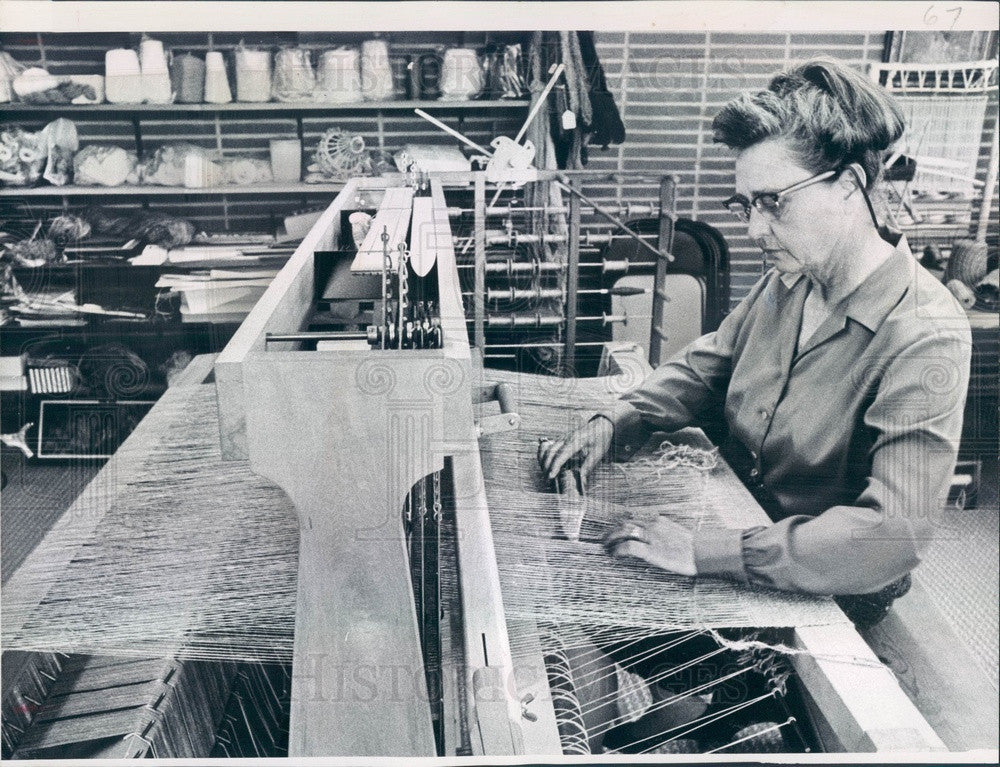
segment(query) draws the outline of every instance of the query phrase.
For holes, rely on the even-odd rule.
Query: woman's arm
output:
[[[655,369],[638,388],[626,393],[611,407],[600,413],[614,423],[616,442],[632,444],[642,441],[653,431],[672,431],[698,424],[710,407],[723,405],[733,366],[733,358],[742,328],[755,311],[756,304],[775,276],[772,272],[757,282],[748,295],[720,324],[718,329],[697,339],[672,358]]]
[[[627,393],[612,405],[596,414],[589,422],[559,439],[546,443],[539,451],[539,464],[549,478],[555,478],[568,460],[578,456],[584,477],[610,451],[617,457],[624,458],[643,445],[654,430],[672,431],[694,424],[711,402],[724,400],[732,366],[732,357],[740,330],[769,281],[766,276],[756,284],[749,294],[720,324],[718,330],[696,339],[673,358],[659,366],[634,390]]]
[[[792,516],[770,526],[741,531],[697,531],[692,539],[697,574],[728,577],[787,590],[821,594],[860,594],[873,592],[896,580],[914,567],[936,534],[958,452],[972,345],[967,334],[941,333],[921,338],[891,362],[875,399],[863,417],[866,425],[878,435],[871,451],[872,470],[866,488],[852,505],[834,506],[816,517]]]

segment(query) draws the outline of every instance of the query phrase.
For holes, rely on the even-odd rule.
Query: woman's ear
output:
[[[867,174],[860,164],[856,163],[852,163],[845,167],[845,171],[841,177],[841,182],[851,187],[858,186],[863,190],[867,187]]]

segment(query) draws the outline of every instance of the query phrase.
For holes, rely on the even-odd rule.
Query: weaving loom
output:
[[[694,635],[734,629],[779,629],[795,678],[794,712],[763,729],[801,729],[800,746],[852,751],[942,749],[940,741],[833,602],[674,576],[607,557],[599,543],[602,530],[622,512],[670,515],[681,523],[741,527],[765,521],[764,514],[728,468],[662,470],[652,455],[601,467],[590,484],[579,541],[568,541],[559,529],[560,501],[542,481],[534,455],[539,438],[564,432],[637,381],[626,376],[581,380],[484,370],[469,343],[443,185],[435,179],[428,190],[392,190],[386,179],[353,179],[331,204],[217,360],[197,358],[4,588],[3,631],[4,657],[3,724],[5,757],[106,756],[552,755],[600,749],[603,736],[641,716],[651,705],[641,682],[590,652],[591,639],[606,633],[628,644],[679,631]],[[374,210],[374,223],[355,254],[347,249],[350,212]],[[371,306],[372,321],[331,322],[330,313],[348,303]],[[652,744],[666,751],[694,749],[689,725]],[[717,748],[765,747],[768,732],[750,730]],[[685,432],[672,440],[708,448],[701,433]],[[771,680],[784,687],[785,670]]]

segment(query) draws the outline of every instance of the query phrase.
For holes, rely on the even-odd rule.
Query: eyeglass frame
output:
[[[763,215],[771,215],[777,219],[782,199],[795,192],[838,175],[842,169],[834,169],[819,173],[775,192],[758,192],[749,199],[744,195],[737,193],[722,202],[722,206],[744,223],[749,223],[751,212],[751,206]],[[758,203],[765,198],[774,198],[774,210],[770,211]],[[742,203],[742,214],[731,206]]]

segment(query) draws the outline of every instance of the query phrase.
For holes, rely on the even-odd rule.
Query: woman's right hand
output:
[[[581,481],[585,481],[590,472],[605,456],[611,447],[614,430],[613,424],[607,417],[595,417],[577,429],[556,440],[544,440],[540,442],[538,452],[539,464],[549,480],[554,480],[568,461],[579,456]]]

